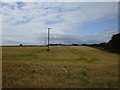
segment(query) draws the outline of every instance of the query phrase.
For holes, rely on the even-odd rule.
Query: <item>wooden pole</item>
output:
[[[47,51],[50,51],[49,46],[49,41],[50,33],[50,29],[53,29],[51,28],[47,28],[48,30],[48,47]]]

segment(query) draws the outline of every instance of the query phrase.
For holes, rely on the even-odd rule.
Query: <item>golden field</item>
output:
[[[48,47],[2,47],[2,87],[5,88],[117,88],[118,86],[118,54],[114,54],[109,52],[104,51],[89,47],[83,46],[53,46],[55,47],[50,47],[51,51],[46,51]]]

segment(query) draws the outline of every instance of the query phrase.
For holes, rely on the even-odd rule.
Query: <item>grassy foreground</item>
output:
[[[62,47],[50,47],[52,51],[46,51],[47,47],[3,47],[2,54],[2,70],[3,88],[117,88],[118,86],[118,56],[119,55],[89,47],[81,46],[64,46]]]

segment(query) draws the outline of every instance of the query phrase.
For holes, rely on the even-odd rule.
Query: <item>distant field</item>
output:
[[[47,47],[3,47],[2,54],[2,65],[3,71],[2,76],[3,82],[3,88],[117,88],[118,86],[118,56],[119,55],[89,47],[81,46],[60,46],[56,47],[50,47],[51,51],[46,51]]]

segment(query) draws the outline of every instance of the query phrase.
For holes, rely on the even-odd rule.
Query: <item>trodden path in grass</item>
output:
[[[2,50],[2,59],[3,59],[2,63],[3,71],[2,76],[3,80],[2,85],[3,83],[3,88],[117,88],[118,86],[118,56],[119,55],[108,52],[89,47],[81,46],[60,46],[56,47],[50,47],[50,52],[46,51],[47,47],[3,47]]]

